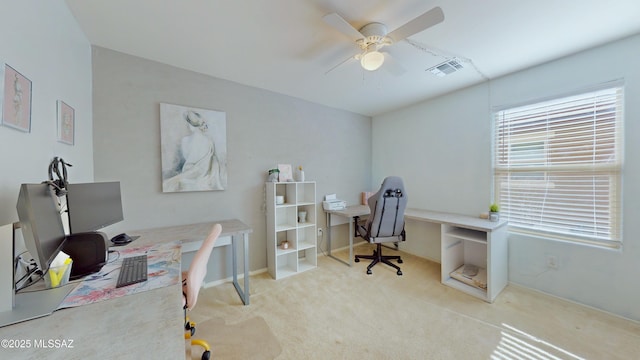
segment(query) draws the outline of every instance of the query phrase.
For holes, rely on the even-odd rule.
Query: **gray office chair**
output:
[[[375,243],[377,246],[372,255],[355,255],[355,262],[359,262],[362,259],[369,259],[373,261],[367,266],[367,274],[372,274],[371,268],[380,262],[384,263],[396,269],[398,275],[403,275],[399,267],[388,260],[397,260],[398,264],[403,262],[400,256],[386,256],[381,254],[382,243],[405,241],[404,218],[404,214],[408,198],[405,192],[403,182],[401,177],[391,176],[385,178],[378,192],[368,198],[368,204],[370,208],[370,214],[364,226],[356,225],[356,235],[365,239],[370,243]]]

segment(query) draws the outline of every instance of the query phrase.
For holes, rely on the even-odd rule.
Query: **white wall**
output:
[[[145,228],[233,218],[240,219],[253,228],[250,243],[250,270],[266,269],[266,221],[264,187],[268,170],[280,163],[304,166],[307,180],[317,181],[318,202],[324,194],[335,193],[351,203],[358,203],[360,192],[370,187],[371,159],[371,118],[338,110],[267,91],[238,84],[98,47],[93,49],[95,180],[120,180],[125,220],[107,229],[108,234]],[[160,128],[159,106],[161,102],[226,112],[227,129],[228,187],[223,191],[162,193],[161,179]],[[230,276],[222,249],[215,249],[211,263],[218,267],[208,277],[208,282]],[[347,245],[347,225],[333,231],[336,236],[334,248]],[[318,224],[326,228],[323,213],[318,205]],[[322,249],[326,249],[326,241],[319,244]]]
[[[509,281],[636,320],[640,320],[640,289],[637,278],[640,273],[640,221],[640,143],[636,139],[640,130],[640,68],[633,59],[640,59],[640,34],[633,37],[555,61],[397,111],[373,118],[373,178],[376,183],[392,171],[405,178],[410,207],[459,213],[474,216],[487,209],[491,199],[491,130],[490,107],[524,102],[578,90],[593,85],[621,78],[625,80],[625,156],[623,198],[623,250],[616,251],[510,234],[509,241]],[[408,222],[407,229],[409,240],[402,248],[421,256],[438,260],[440,251],[437,226]],[[547,270],[544,259],[547,255],[557,255],[560,264],[558,270]],[[387,141],[387,134],[393,129],[401,141]]]
[[[73,165],[69,170],[69,178],[76,182],[93,181],[93,163],[91,61],[91,50],[90,45],[63,0],[45,1],[3,1],[0,13],[0,64],[8,64],[32,81],[32,99],[31,132],[27,133],[0,125],[0,143],[2,155],[0,159],[0,225],[17,221],[16,202],[21,183],[38,183],[48,179],[48,164],[57,155]],[[62,100],[75,109],[76,140],[73,146],[57,142],[56,123],[56,100]]]

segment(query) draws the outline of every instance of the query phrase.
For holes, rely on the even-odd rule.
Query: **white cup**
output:
[[[284,196],[276,196],[276,204],[278,204],[279,205],[284,204]]]

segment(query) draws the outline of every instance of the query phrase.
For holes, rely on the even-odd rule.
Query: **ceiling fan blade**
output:
[[[385,59],[385,63],[381,66],[387,71],[393,75],[398,76],[400,76],[406,73],[406,69],[400,62],[396,60],[396,58],[389,53],[387,52],[383,52]]]
[[[419,16],[393,31],[386,36],[390,37],[394,42],[398,42],[408,37],[440,23],[444,20],[444,13],[440,7],[436,7]]]
[[[363,35],[343,18],[339,14],[335,13],[331,13],[324,16],[323,19],[325,22],[344,34],[354,41],[366,37]]]
[[[348,58],[347,58],[336,65],[335,65],[324,73],[325,76],[339,67],[345,64],[351,60],[354,60],[358,54],[351,56]]]

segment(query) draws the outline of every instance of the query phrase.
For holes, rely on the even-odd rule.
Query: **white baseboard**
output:
[[[522,290],[529,291],[547,296],[552,297],[561,301],[584,307],[608,315],[625,320],[640,324],[640,321],[625,317],[621,315],[601,309],[585,304],[569,299],[558,296],[538,289],[532,288],[509,281],[508,286],[516,287]]]
[[[212,287],[226,283],[231,283],[233,280],[233,276],[218,280],[203,283],[203,287],[206,288]],[[267,272],[267,268],[264,268],[253,271],[250,271],[249,275],[251,276]],[[244,274],[238,274],[238,279],[242,279],[244,278]]]

